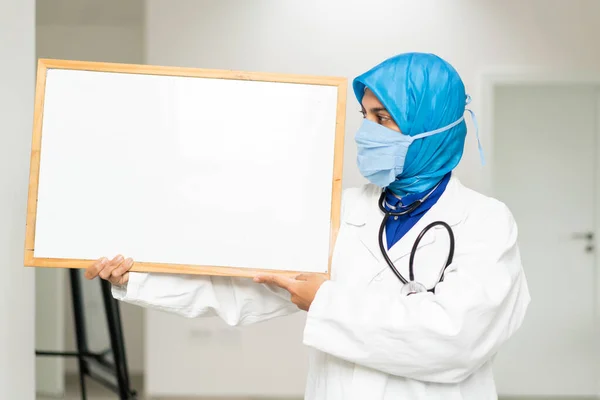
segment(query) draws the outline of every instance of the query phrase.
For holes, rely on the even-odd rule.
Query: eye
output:
[[[378,115],[378,119],[380,123],[385,123],[391,121],[391,120],[390,116],[386,115]]]

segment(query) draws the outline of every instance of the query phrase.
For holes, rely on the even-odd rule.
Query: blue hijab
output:
[[[412,136],[444,127],[463,117],[467,100],[464,84],[455,69],[448,63],[436,55],[420,53],[405,53],[389,59],[356,78],[353,82],[353,89],[360,104],[366,88],[370,89],[388,111],[403,134]],[[447,174],[455,168],[462,158],[467,128],[464,120],[445,132],[414,141],[409,147],[403,171],[388,188],[400,196],[422,192],[432,188]]]

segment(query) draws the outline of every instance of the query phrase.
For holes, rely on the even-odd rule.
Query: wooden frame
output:
[[[172,76],[210,78],[240,80],[336,86],[338,90],[334,152],[330,241],[329,254],[329,271],[326,275],[330,275],[332,258],[340,223],[343,158],[347,87],[347,78],[283,74],[202,69],[143,65],[87,62],[66,60],[40,59],[38,63],[32,138],[26,226],[25,255],[24,264],[31,267],[86,268],[93,264],[95,260],[36,258],[34,252],[38,189],[40,166],[43,116],[47,69],[85,70],[90,71]],[[294,276],[300,272],[273,270],[261,270],[230,267],[196,266],[173,264],[145,263],[135,263],[131,271],[145,272],[195,274],[225,276],[251,277],[259,273]]]

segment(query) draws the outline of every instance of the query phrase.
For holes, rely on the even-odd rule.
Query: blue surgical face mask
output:
[[[465,117],[462,117],[451,124],[436,130],[422,133],[414,136],[406,135],[365,119],[362,125],[356,134],[355,139],[358,149],[357,159],[358,167],[362,175],[372,183],[383,188],[395,181],[396,177],[402,174],[406,157],[410,144],[416,140],[437,134],[448,130],[462,122]]]

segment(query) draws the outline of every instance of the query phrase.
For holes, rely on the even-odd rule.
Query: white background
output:
[[[600,2],[593,0],[478,1],[474,0],[441,1],[437,0],[412,1],[408,0],[343,0],[290,2],[271,0],[240,1],[148,0],[146,15],[146,62],[154,64],[213,67],[346,76],[351,79],[392,55],[409,51],[433,52],[446,59],[457,68],[473,99],[472,108],[482,119],[481,74],[488,71],[522,68],[539,68],[563,71],[600,71],[600,47],[595,44],[600,34]],[[464,159],[458,171],[463,182],[477,190],[489,191],[488,168],[481,168],[474,131],[469,130]],[[353,135],[360,123],[359,108],[349,90],[344,182],[347,188],[364,182],[356,166]],[[488,132],[481,131],[484,148],[489,155]]]

